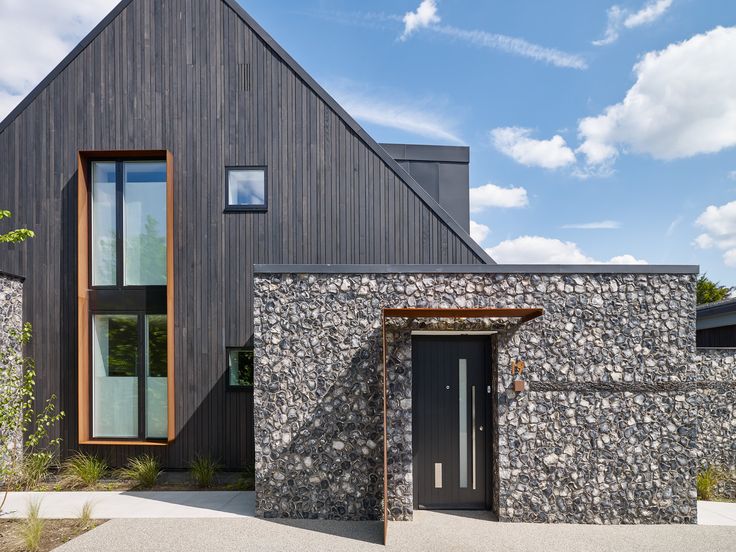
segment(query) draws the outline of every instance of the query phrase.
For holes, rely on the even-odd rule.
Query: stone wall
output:
[[[500,327],[497,343],[494,505],[501,521],[612,523],[695,522],[696,433],[701,375],[692,361],[695,350],[695,274],[493,274],[255,275],[255,414],[257,515],[272,517],[313,517],[343,519],[380,519],[382,512],[382,476],[381,308],[385,306],[470,307],[543,307],[545,315],[526,324]],[[411,415],[411,335],[394,331],[389,334],[389,503],[392,520],[412,518]],[[525,359],[528,391],[514,394],[509,364],[516,358]]]
[[[736,470],[736,349],[698,349],[694,360],[703,381],[700,398],[702,406],[699,418],[698,439],[699,464],[703,468],[711,465]]]
[[[22,327],[22,303],[23,285],[21,280],[0,272],[0,350],[2,354],[10,350],[16,350],[14,346],[16,342],[10,338],[10,331],[20,331]],[[16,431],[10,440],[9,449],[21,452],[22,436]],[[21,366],[6,366],[0,365],[0,388],[7,380],[7,374],[2,370],[13,369],[21,370]],[[0,457],[0,463],[7,461],[7,457]],[[5,434],[1,437],[5,440]]]

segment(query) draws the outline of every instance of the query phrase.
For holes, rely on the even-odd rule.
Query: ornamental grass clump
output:
[[[154,486],[162,472],[160,463],[154,456],[146,454],[129,459],[126,467],[120,470],[120,477],[135,481],[140,488],[149,488]]]
[[[34,500],[29,502],[29,506],[26,519],[22,522],[21,535],[25,549],[30,552],[37,552],[40,548],[42,535],[44,527],[44,520],[40,518],[40,500]]]
[[[219,467],[218,463],[209,456],[197,456],[190,464],[190,473],[193,480],[200,488],[206,488],[211,487],[215,480],[216,473]]]
[[[62,480],[65,485],[73,488],[84,487],[94,487],[104,477],[108,470],[108,466],[104,459],[97,456],[78,452],[64,462],[62,469]]]
[[[714,498],[716,489],[722,478],[722,472],[718,469],[712,466],[708,466],[707,468],[699,473],[696,478],[697,499],[708,501]]]

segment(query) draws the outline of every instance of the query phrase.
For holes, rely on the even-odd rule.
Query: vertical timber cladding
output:
[[[256,514],[263,517],[319,517],[339,519],[380,519],[383,515],[383,476],[388,475],[388,519],[411,519],[413,484],[411,444],[411,341],[398,332],[387,332],[387,395],[386,432],[387,472],[383,472],[382,355],[382,306],[443,308],[496,307],[543,308],[545,315],[521,325],[498,328],[496,392],[498,438],[496,445],[497,484],[492,501],[501,521],[596,523],[696,523],[694,484],[701,387],[707,386],[695,361],[695,267],[625,267],[630,273],[607,267],[562,274],[559,267],[530,267],[524,272],[503,273],[504,266],[463,273],[359,273],[359,266],[342,273],[303,267],[291,274],[288,266],[257,269],[255,285]],[[524,359],[526,391],[515,392],[510,364]],[[284,422],[282,407],[289,404]]]
[[[78,443],[89,445],[161,446],[172,442],[176,436],[175,413],[175,344],[174,279],[174,207],[173,156],[170,151],[160,150],[127,151],[79,151],[77,158],[77,300],[78,355],[77,364]],[[89,300],[91,257],[90,247],[91,225],[91,212],[90,193],[91,187],[90,164],[92,160],[109,158],[128,159],[157,159],[166,161],[166,250],[167,294],[166,298],[167,320],[167,434],[166,443],[151,441],[117,441],[110,439],[92,439],[90,425],[91,416],[90,347],[90,321]]]
[[[373,145],[372,140],[342,113],[268,36],[231,0],[174,0],[163,2],[133,0],[121,3],[17,111],[0,123],[0,205],[12,211],[16,224],[33,229],[37,236],[19,248],[0,252],[0,270],[25,275],[24,317],[34,325],[31,353],[40,367],[38,389],[44,397],[55,393],[66,416],[59,429],[64,457],[79,447],[77,347],[87,345],[78,334],[80,300],[78,252],[85,253],[88,244],[78,239],[78,151],[168,150],[174,159],[173,256],[177,265],[172,299],[176,310],[174,338],[168,341],[177,360],[175,386],[176,440],[154,451],[168,468],[184,468],[195,454],[213,453],[227,468],[240,468],[253,462],[252,392],[226,392],[225,345],[243,346],[252,336],[252,274],[254,262],[435,263],[468,264],[488,262],[463,236],[454,231]],[[224,215],[225,166],[267,165],[269,169],[268,212]],[[85,447],[117,466],[148,449],[132,446]],[[245,90],[241,65],[250,68],[250,88]]]

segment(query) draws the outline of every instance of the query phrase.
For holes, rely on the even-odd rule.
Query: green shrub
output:
[[[72,487],[91,487],[96,485],[99,481],[108,472],[108,465],[104,460],[95,455],[91,455],[80,452],[77,452],[64,463],[62,467],[62,477],[65,484]]]
[[[199,487],[204,488],[211,487],[214,481],[216,473],[219,467],[217,462],[209,456],[197,456],[190,464],[190,473],[192,478]]]
[[[30,552],[35,552],[39,550],[44,526],[44,520],[39,517],[40,507],[40,500],[34,500],[29,503],[27,516],[23,523],[21,530],[21,534],[25,548]]]
[[[120,470],[121,477],[135,481],[141,488],[149,488],[155,485],[162,472],[160,463],[154,456],[147,454],[129,459],[127,466]]]
[[[697,475],[696,480],[697,497],[701,500],[712,500],[717,486],[721,480],[722,474],[718,469],[712,466],[711,465]]]

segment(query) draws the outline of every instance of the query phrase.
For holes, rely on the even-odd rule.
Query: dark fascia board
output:
[[[445,210],[371,137],[254,19],[234,0],[217,0],[223,2],[239,16],[260,38],[272,51],[276,56],[281,58],[313,92],[329,105],[360,138],[370,148],[399,176],[428,207],[433,210],[446,226],[464,242],[480,261],[491,264],[496,263]],[[56,67],[47,77],[42,80],[0,124],[0,135],[41,92],[52,81],[130,4],[134,0],[122,0]]]
[[[24,282],[25,280],[25,276],[20,275],[1,270],[0,271],[0,277],[3,277],[20,281],[20,282]]]
[[[121,0],[105,18],[89,32],[75,48],[34,88],[0,123],[0,134],[6,130],[10,125],[36,98],[78,55],[129,5],[134,0]]]
[[[474,265],[385,265],[367,264],[363,265],[349,264],[317,264],[313,265],[307,264],[280,265],[276,264],[255,264],[254,273],[265,274],[681,274],[690,275],[699,273],[699,265],[615,265],[597,264],[575,265],[512,264]]]
[[[697,317],[706,317],[723,314],[736,313],[736,298],[733,298],[714,303],[699,305],[697,308]]]
[[[398,161],[416,161],[450,163],[468,164],[470,157],[470,149],[466,146],[429,145],[409,144],[382,143],[379,145],[393,158]]]

